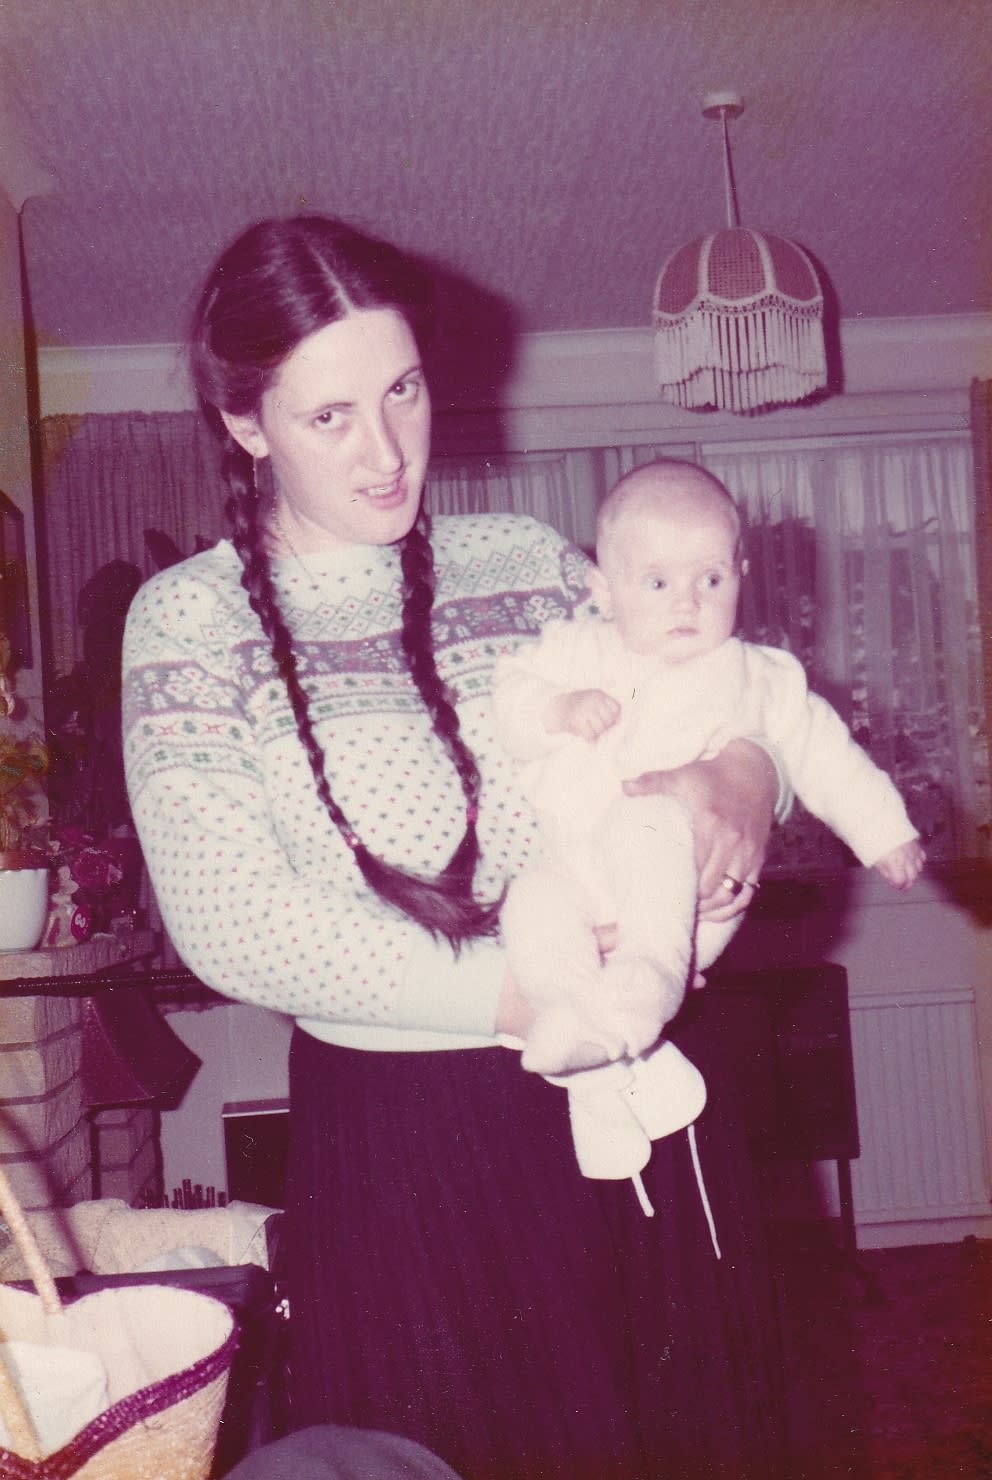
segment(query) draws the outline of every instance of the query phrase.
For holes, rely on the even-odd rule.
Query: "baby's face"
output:
[[[602,604],[628,650],[674,665],[711,652],[732,635],[735,626],[741,574],[737,550],[738,532],[732,507],[719,498],[703,494],[662,500],[655,504],[635,505],[622,514],[614,526],[600,560]]]

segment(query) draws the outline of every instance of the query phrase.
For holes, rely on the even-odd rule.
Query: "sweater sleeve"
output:
[[[863,865],[870,867],[892,849],[918,836],[896,786],[855,740],[837,712],[821,697],[808,691],[804,669],[792,655],[776,649],[756,649],[756,654],[765,671],[761,681],[767,696],[765,734],[775,748],[797,795],[810,812],[828,825],[854,852]]]
[[[216,622],[214,593],[176,567],[141,589],[129,615],[124,654],[124,719],[125,763],[133,811],[149,873],[168,933],[181,957],[204,983],[226,995],[298,1017],[341,1023],[491,1035],[503,970],[501,949],[488,941],[466,948],[459,955],[390,908],[362,884],[345,844],[332,835],[325,850],[332,863],[324,873],[297,872],[275,834],[256,728],[239,686],[229,638]]]
[[[524,643],[511,655],[501,658],[496,666],[492,703],[497,736],[507,753],[515,760],[528,761],[542,757],[572,739],[568,734],[551,734],[545,729],[544,720],[549,702],[557,696],[571,691],[576,685],[576,676],[573,670],[576,624],[557,621],[548,624],[535,640]]]

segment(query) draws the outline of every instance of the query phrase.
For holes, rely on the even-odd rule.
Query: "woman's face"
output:
[[[275,531],[298,553],[356,544],[386,545],[401,539],[414,523],[420,503],[429,452],[430,400],[416,342],[403,316],[393,309],[359,309],[307,336],[281,365],[253,417],[223,415],[229,431],[255,459],[270,458],[275,496]]]

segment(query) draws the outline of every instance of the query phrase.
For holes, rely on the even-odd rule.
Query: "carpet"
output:
[[[795,1480],[992,1480],[992,1242],[966,1239],[959,1243],[861,1251],[852,1265],[821,1230],[815,1233],[777,1229],[796,1467]]]

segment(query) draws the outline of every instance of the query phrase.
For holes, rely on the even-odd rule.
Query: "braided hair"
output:
[[[305,216],[259,222],[235,241],[219,259],[207,281],[195,311],[191,336],[192,373],[201,409],[223,442],[222,469],[229,493],[227,508],[233,543],[242,563],[242,583],[269,643],[273,662],[283,681],[320,800],[350,849],[367,884],[385,901],[458,949],[464,939],[495,934],[500,901],[485,903],[474,898],[473,883],[479,856],[477,822],[481,780],[477,762],[462,737],[457,711],[436,667],[433,636],[434,567],[429,518],[424,509],[400,544],[402,588],[401,644],[407,667],[436,733],[457,773],[466,803],[464,835],[438,877],[426,879],[388,864],[368,851],[334,798],[292,638],[277,596],[251,456],[230,434],[221,414],[253,415],[278,368],[304,337],[356,309],[387,307],[399,312],[421,344],[428,329],[433,305],[430,279],[419,265],[397,249],[329,218]]]

